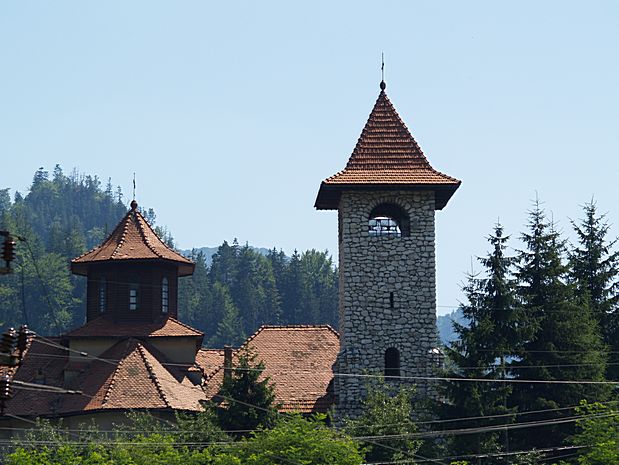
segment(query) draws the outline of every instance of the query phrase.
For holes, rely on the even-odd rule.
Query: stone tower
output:
[[[461,182],[433,169],[385,93],[385,83],[381,82],[379,96],[345,169],[322,182],[315,204],[316,209],[338,210],[339,226],[339,303],[341,346],[334,368],[334,393],[338,417],[359,415],[366,379],[357,375],[367,373],[383,373],[389,383],[416,383],[413,379],[403,377],[432,376],[436,358],[435,237],[435,210],[442,210]],[[421,394],[426,389],[423,382],[417,382]]]

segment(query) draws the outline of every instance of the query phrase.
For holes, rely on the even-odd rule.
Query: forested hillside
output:
[[[14,273],[0,278],[0,323],[13,326],[26,323],[35,331],[45,334],[56,334],[83,323],[85,316],[85,278],[70,275],[69,260],[100,243],[115,226],[127,210],[120,188],[114,188],[110,180],[103,186],[99,178],[74,171],[68,176],[57,166],[51,174],[41,168],[35,174],[28,195],[16,193],[11,200],[8,188],[0,190],[0,229],[8,230],[24,239],[17,241],[17,258],[13,265]],[[310,251],[296,252],[290,257],[275,249],[266,252],[233,242],[223,243],[212,255],[196,249],[190,254],[196,265],[195,275],[180,280],[179,315],[182,320],[204,331],[208,345],[237,344],[263,324],[307,324],[322,323],[337,324],[337,273],[327,252]],[[143,208],[143,213],[167,243],[173,246],[172,236],[166,228],[157,227],[155,211]]]

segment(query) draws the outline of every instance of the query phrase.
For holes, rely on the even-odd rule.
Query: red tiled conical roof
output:
[[[78,366],[70,360],[66,350],[55,340],[42,341],[34,337],[15,375],[15,380],[29,383],[37,382],[37,376],[43,376],[45,386],[64,388],[80,392],[73,395],[49,390],[18,390],[7,405],[7,410],[10,414],[34,417],[50,415],[55,416],[64,414],[123,409],[173,409],[195,411],[203,410],[201,402],[207,400],[201,386],[193,384],[184,368],[170,361],[153,346],[146,342],[131,338],[119,341],[95,359]],[[66,370],[78,373],[70,381],[65,378]]]
[[[115,338],[138,337],[197,337],[201,338],[205,335],[200,331],[171,317],[166,318],[162,321],[156,322],[129,321],[121,323],[116,322],[111,319],[104,316],[99,316],[76,329],[65,334],[66,337],[75,338],[89,338],[94,337]]]
[[[87,275],[88,264],[98,262],[114,262],[128,260],[163,260],[178,263],[178,276],[185,276],[193,273],[194,263],[170,248],[158,237],[141,213],[137,209],[137,202],[133,201],[130,209],[112,233],[101,245],[82,255],[72,260],[71,265],[73,273]]]
[[[319,209],[337,209],[342,190],[373,187],[383,189],[395,188],[400,189],[427,189],[436,191],[436,208],[441,210],[460,184],[459,180],[444,174],[432,168],[421,149],[400,117],[384,91],[384,84],[381,82],[381,91],[353,152],[344,170],[322,182],[315,205]]]

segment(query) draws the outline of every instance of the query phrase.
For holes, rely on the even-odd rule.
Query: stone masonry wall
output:
[[[371,191],[365,192],[349,191],[342,194],[339,209],[339,261],[340,283],[339,294],[341,349],[334,367],[335,373],[352,374],[384,374],[385,352],[388,348],[397,348],[400,354],[400,376],[432,376],[434,365],[431,350],[436,347],[435,238],[434,193],[430,191],[417,192],[403,191]],[[374,207],[384,203],[396,204],[408,212],[410,223],[410,237],[370,236],[368,230],[369,216]],[[336,417],[356,416],[360,413],[366,379],[353,376],[335,376]],[[391,384],[417,384],[420,396],[428,392],[424,383],[411,380],[387,381]],[[393,309],[389,294],[393,292]]]

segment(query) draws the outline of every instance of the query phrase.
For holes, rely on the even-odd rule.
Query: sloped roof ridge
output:
[[[391,114],[404,131],[409,143],[413,144],[414,151],[418,152],[418,159],[428,168],[432,168],[422,149],[415,139],[407,126],[386,94],[385,90],[381,90],[377,99],[364,126],[351,155],[346,165],[345,169],[362,169],[356,165],[355,157],[363,148],[362,146],[370,132],[370,127],[374,124],[377,117],[376,114],[380,105],[383,101]]]
[[[168,320],[171,320],[184,327],[190,330],[194,331],[198,333],[203,334],[202,331],[199,330],[177,319],[170,316],[169,315]]]
[[[264,325],[260,327],[253,333],[253,334],[246,339],[244,343],[240,346],[238,350],[242,349],[244,347],[248,346],[249,343],[253,340],[264,330],[266,326]]]
[[[142,239],[146,245],[154,254],[160,258],[165,259],[166,257],[159,251],[155,247],[147,236],[145,229],[145,225],[153,234],[157,235],[148,221],[137,208],[134,210],[130,210],[129,214],[133,213],[134,217],[136,221],[137,228],[139,232]],[[184,255],[168,246],[164,241],[160,239],[161,244],[169,251],[174,253],[188,260]]]
[[[117,225],[112,232],[102,243],[86,251],[80,255],[76,257],[71,260],[73,262],[77,261],[86,256],[102,248],[102,246],[106,243],[108,239],[114,236],[122,226],[123,231],[121,235],[121,240],[111,255],[114,256],[120,245],[124,240],[127,230],[127,225],[126,221],[127,215],[120,221]]]
[[[121,357],[117,364],[113,374],[110,378],[110,381],[103,399],[100,406],[105,406],[109,400],[113,389],[115,385],[116,377],[121,367],[124,363],[126,361],[126,357],[123,358]],[[135,340],[131,338],[126,341],[126,347],[128,348],[130,343],[134,342]],[[108,352],[115,347],[112,346],[107,352]]]
[[[262,330],[267,329],[284,329],[282,330],[291,329],[327,329],[329,330],[339,337],[339,333],[329,324],[291,324],[289,325],[262,325],[259,329],[254,335],[254,336]]]
[[[135,210],[135,215],[137,222],[138,229],[142,238],[144,242],[147,246],[153,253],[161,258],[163,258],[162,254],[156,250],[147,237],[144,230],[144,226],[142,220],[146,226],[152,230],[152,227],[141,213]],[[167,243],[166,245],[162,240],[163,245],[167,247]]]
[[[149,376],[156,388],[160,396],[168,408],[172,408],[172,406],[164,391],[151,363],[148,360],[145,353],[148,350],[141,343],[137,343],[137,347],[141,357],[149,373]]]
[[[116,255],[121,246],[125,241],[128,230],[130,218],[131,218],[131,214],[134,210],[130,210],[126,216],[124,221],[119,224],[123,224],[123,231],[121,237],[116,246],[113,252],[110,256],[113,259]]]
[[[292,325],[263,325],[254,333],[246,339],[246,340],[237,350],[237,351],[249,346],[250,342],[254,340],[259,334],[265,330],[270,329],[283,329],[281,330],[290,329],[328,329],[339,338],[340,336],[338,332],[334,330],[331,326],[327,324],[321,325],[308,325],[294,324]]]
[[[167,245],[157,234],[144,216],[137,208],[137,203],[132,203],[131,208],[122,218],[112,232],[103,242],[90,250],[71,260],[72,265],[80,265],[95,261],[142,259],[154,259],[169,260],[192,266],[190,274],[193,270],[193,262],[181,253]],[[132,240],[140,244],[134,244],[142,247],[142,252],[133,252]],[[125,255],[121,255],[125,249],[128,249]]]

